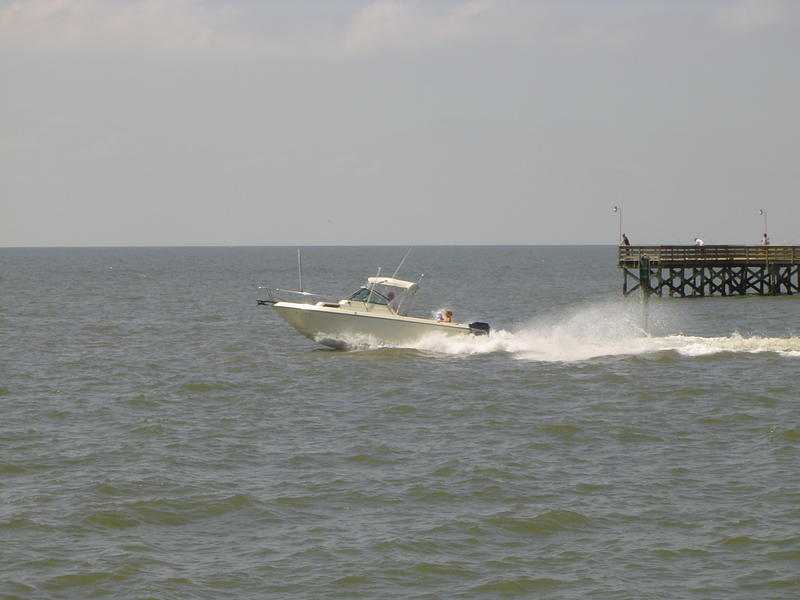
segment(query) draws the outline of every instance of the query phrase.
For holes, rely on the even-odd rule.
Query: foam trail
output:
[[[690,356],[699,356],[724,352],[758,353],[763,352],[773,352],[785,356],[800,357],[800,338],[796,337],[788,338],[773,338],[757,336],[744,337],[737,333],[724,337],[712,337],[708,338],[676,335],[655,340],[662,344],[662,349],[674,350],[683,355]]]
[[[800,357],[800,338],[769,338],[757,336],[744,337],[736,333],[720,337],[688,336],[664,332],[675,328],[673,316],[663,311],[650,315],[651,330],[662,335],[650,335],[641,328],[641,311],[639,305],[612,302],[585,307],[568,313],[534,320],[513,332],[495,329],[489,337],[456,337],[432,336],[421,341],[416,348],[446,354],[474,354],[498,352],[509,352],[517,359],[547,362],[573,362],[608,356],[639,355],[667,351],[673,351],[684,356],[700,356],[726,352],[754,353],[759,352],[774,352],[784,356]]]

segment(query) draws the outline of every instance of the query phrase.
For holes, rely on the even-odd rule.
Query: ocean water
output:
[[[295,248],[0,249],[0,598],[220,599],[481,598],[709,599],[800,598],[800,297],[762,297],[651,300],[645,319],[637,298],[623,299],[612,247],[430,247],[413,249],[397,276],[416,280],[424,272],[415,315],[450,306],[458,321],[486,320],[494,327],[490,338],[429,339],[416,348],[358,347],[351,351],[329,350],[299,335],[269,308],[255,305],[267,286],[298,287]],[[303,248],[303,288],[341,298],[379,268],[391,275],[406,248]]]

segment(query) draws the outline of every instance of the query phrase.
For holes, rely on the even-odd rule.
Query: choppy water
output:
[[[266,284],[295,287],[297,272],[294,248],[76,249],[0,249],[0,598],[480,598],[739,599],[800,597],[800,298],[738,298],[652,301],[646,333],[637,301],[622,299],[613,248],[593,247],[415,248],[399,276],[425,275],[416,314],[454,306],[458,320],[488,320],[497,331],[490,339],[432,340],[415,349],[365,348],[348,352],[327,350],[298,335],[269,308],[255,306]],[[380,266],[390,273],[406,251],[399,248],[305,248],[304,287],[343,296]]]

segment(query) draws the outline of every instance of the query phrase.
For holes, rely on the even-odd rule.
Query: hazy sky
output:
[[[800,2],[789,0],[561,0],[409,0],[0,0],[0,245],[523,244],[617,243],[618,221],[612,206],[623,206],[623,227],[633,243],[689,243],[697,234],[710,243],[757,243],[764,228],[759,209],[766,208],[772,243],[800,244]]]

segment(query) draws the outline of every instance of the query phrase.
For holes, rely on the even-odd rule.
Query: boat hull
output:
[[[409,347],[425,337],[434,334],[450,336],[470,335],[471,331],[468,325],[441,322],[429,319],[343,310],[339,308],[331,308],[307,304],[283,302],[276,302],[274,307],[278,314],[304,336],[330,347],[339,348],[362,344],[376,344],[397,347]]]

